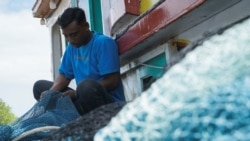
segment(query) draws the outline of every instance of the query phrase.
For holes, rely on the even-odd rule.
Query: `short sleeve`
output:
[[[97,44],[96,46],[98,51],[97,55],[98,65],[99,70],[101,75],[109,74],[110,73],[119,72],[120,70],[120,64],[118,51],[118,47],[116,42],[111,38],[104,36],[100,36],[97,40]]]
[[[61,74],[65,76],[66,78],[72,80],[70,79],[74,79],[74,75],[72,66],[71,57],[72,56],[71,53],[70,46],[68,46],[65,51],[63,56],[62,59],[59,69],[59,74]]]

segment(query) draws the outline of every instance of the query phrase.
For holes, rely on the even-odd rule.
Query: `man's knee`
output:
[[[104,89],[97,81],[91,79],[87,79],[82,81],[78,84],[77,89],[77,93],[82,95],[91,93],[99,94],[103,94],[106,93],[105,87]]]
[[[79,88],[85,87],[83,88],[95,87],[101,85],[96,81],[91,79],[88,79],[81,81],[78,85]]]
[[[33,86],[34,89],[39,88],[39,86],[45,82],[45,80],[39,80],[35,82]]]
[[[38,100],[40,99],[40,96],[42,92],[47,90],[52,86],[53,82],[45,80],[39,80],[35,82],[33,86],[33,94],[35,99]]]
[[[107,99],[107,95],[108,95],[104,87],[101,86],[97,81],[88,79],[89,80],[85,80],[79,83],[76,90],[77,94],[77,98],[78,97],[76,102],[79,103],[79,104],[85,112],[88,112],[100,106],[108,103],[106,99]]]

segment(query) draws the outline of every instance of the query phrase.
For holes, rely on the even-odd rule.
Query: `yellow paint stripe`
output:
[[[143,13],[149,9],[156,3],[160,0],[141,0],[140,5],[140,13]]]

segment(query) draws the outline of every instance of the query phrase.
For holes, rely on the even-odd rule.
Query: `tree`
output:
[[[7,105],[6,104],[1,98],[0,101],[0,124],[7,124],[15,120],[16,118],[16,116],[11,112],[11,108]]]

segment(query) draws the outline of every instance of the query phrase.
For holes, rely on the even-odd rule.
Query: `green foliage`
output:
[[[4,101],[3,102],[1,98],[0,101],[0,124],[7,124],[15,120],[16,118],[16,116],[11,112],[11,108],[7,105],[6,104]]]

